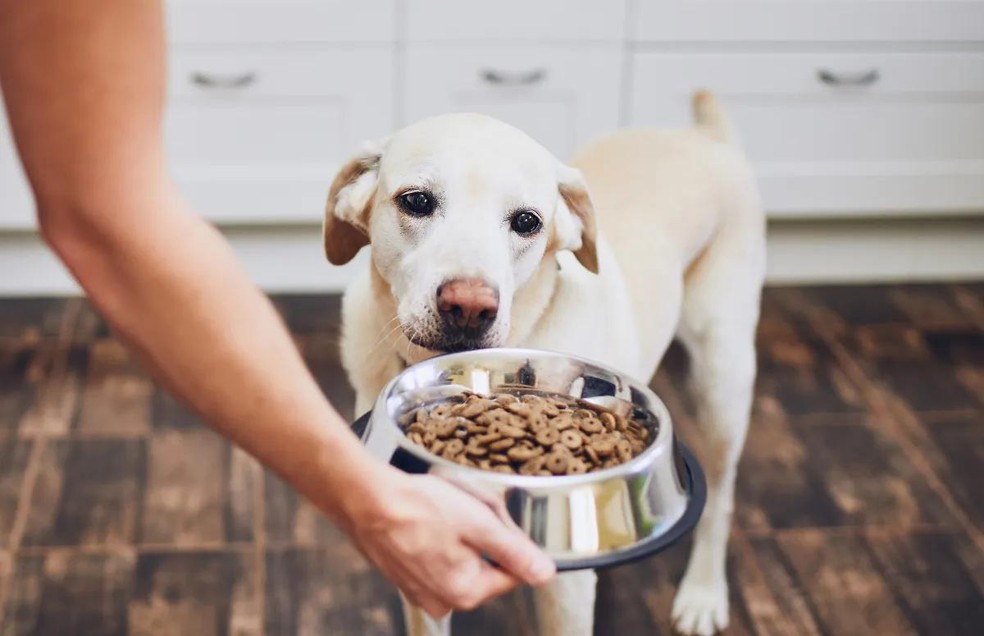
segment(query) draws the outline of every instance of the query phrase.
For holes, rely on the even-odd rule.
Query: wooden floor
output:
[[[396,593],[335,530],[277,480],[202,425],[150,382],[85,304],[77,300],[0,300],[0,635],[231,634],[375,635],[402,632]],[[855,288],[770,289],[765,296],[760,334],[760,373],[754,419],[740,471],[731,558],[732,634],[929,635],[984,634],[984,285]],[[601,573],[597,634],[668,634],[671,600],[688,552],[683,544],[651,560]],[[338,304],[335,298],[293,297],[277,299],[319,383],[341,408],[353,405],[336,354]],[[454,620],[460,635],[532,634],[532,607],[524,591]],[[683,358],[675,349],[653,385],[672,410],[685,439],[697,444],[691,406],[682,390]]]

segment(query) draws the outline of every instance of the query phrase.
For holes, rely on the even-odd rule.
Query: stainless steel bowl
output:
[[[674,439],[671,419],[665,406],[646,385],[598,364],[558,353],[521,349],[489,349],[440,356],[407,368],[382,391],[372,412],[356,422],[356,431],[373,454],[411,473],[429,472],[449,480],[509,514],[515,523],[556,561],[559,570],[607,567],[648,556],[670,545],[693,527],[700,515],[706,498],[703,475],[692,455]],[[467,390],[481,393],[528,389],[562,394],[592,402],[638,420],[651,430],[650,445],[638,456],[619,466],[581,475],[544,477],[503,474],[460,465],[430,453],[408,439],[397,422],[401,415],[413,408],[453,396]]]

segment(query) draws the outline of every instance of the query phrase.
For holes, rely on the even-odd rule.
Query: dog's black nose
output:
[[[467,338],[475,338],[485,333],[495,321],[499,304],[498,290],[484,280],[471,278],[450,280],[437,289],[437,307],[447,329]]]

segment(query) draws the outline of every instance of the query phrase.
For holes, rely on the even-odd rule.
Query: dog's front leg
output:
[[[433,619],[421,609],[413,604],[401,593],[400,595],[407,636],[450,636],[451,614],[441,619]],[[386,383],[382,382],[378,387],[368,388],[356,392],[356,412],[360,414],[370,411],[379,392]]]
[[[594,571],[579,571],[559,575],[550,583],[535,591],[535,598],[540,636],[592,636],[593,630],[597,576]]]
[[[754,329],[749,327],[742,332],[733,329],[713,329],[706,333],[684,339],[691,356],[691,380],[697,403],[704,448],[704,467],[707,479],[707,502],[696,532],[688,565],[673,605],[673,616],[678,630],[685,635],[709,636],[725,628],[729,621],[729,606],[726,570],[726,556],[731,524],[737,466],[749,423],[755,373]]]

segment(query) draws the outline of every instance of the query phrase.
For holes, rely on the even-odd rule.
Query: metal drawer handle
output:
[[[236,75],[220,75],[197,72],[193,72],[190,80],[196,85],[207,88],[216,88],[227,89],[242,88],[250,85],[256,81],[258,75],[254,72],[248,72]]]
[[[481,71],[480,75],[483,80],[490,84],[502,86],[530,86],[542,82],[546,77],[546,69],[537,69],[527,72],[511,73],[488,69]]]
[[[878,69],[871,69],[867,71],[859,73],[836,73],[826,69],[821,69],[817,71],[818,79],[825,84],[833,86],[869,86],[874,84],[880,79],[880,74]]]

